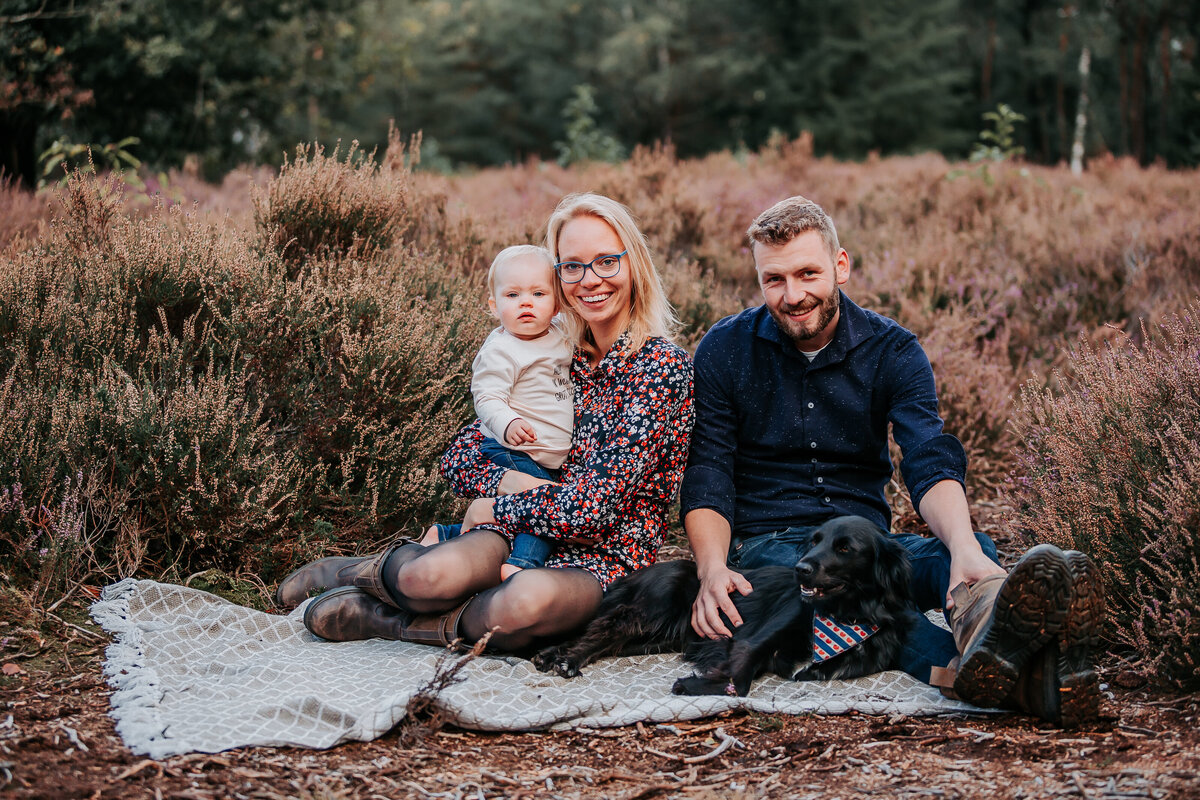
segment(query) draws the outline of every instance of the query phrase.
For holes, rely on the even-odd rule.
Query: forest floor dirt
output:
[[[108,638],[86,618],[87,596],[63,604],[39,626],[9,591],[0,612],[0,796],[19,798],[171,798],[201,800],[232,798],[326,800],[357,798],[456,798],[535,797],[639,799],[653,797],[724,798],[1017,798],[1078,797],[1090,800],[1200,797],[1200,695],[1165,696],[1135,685],[1131,673],[1110,657],[1100,670],[1107,687],[1100,720],[1076,730],[1058,730],[1017,713],[990,717],[790,716],[737,712],[695,722],[564,733],[481,733],[446,727],[414,716],[376,741],[343,744],[326,751],[259,747],[150,760],[130,753],[116,734],[101,666]]]

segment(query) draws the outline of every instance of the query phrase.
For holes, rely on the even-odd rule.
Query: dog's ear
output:
[[[907,551],[899,543],[889,536],[884,535],[877,538],[874,578],[879,588],[885,605],[893,608],[910,604],[912,599],[912,570]]]

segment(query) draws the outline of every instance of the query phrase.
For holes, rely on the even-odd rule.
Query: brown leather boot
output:
[[[289,609],[296,607],[316,591],[322,592],[334,588],[352,585],[357,568],[372,557],[328,557],[317,560],[295,570],[286,576],[280,583],[275,592],[275,603],[278,608]]]
[[[445,647],[461,640],[458,628],[463,613],[473,597],[451,611],[440,614],[414,615],[400,610],[358,588],[348,586],[330,590],[314,599],[306,608],[303,619],[305,627],[313,634],[329,641],[355,641],[373,638],[396,640]]]
[[[1009,574],[985,579],[969,586],[961,584],[952,590],[955,607],[951,613],[951,629],[961,655],[953,685],[954,693],[964,701],[983,707],[1001,707],[1014,688],[1029,658],[1059,636],[1072,599],[1072,580],[1070,567],[1062,551],[1052,545],[1042,544],[1028,550]]]
[[[1102,580],[1094,562],[1082,552],[1072,550],[1064,554],[1072,572],[1073,592],[1069,611],[1058,641],[1056,670],[1061,702],[1060,725],[1065,728],[1073,728],[1098,717],[1100,700],[1099,678],[1093,662],[1093,652],[1098,643],[1099,630],[1105,615],[1105,600]]]
[[[1052,639],[1050,643],[1040,649],[1029,658],[1011,692],[1002,704],[1003,707],[1015,709],[1049,722],[1055,726],[1062,727],[1062,696],[1057,674],[1059,651],[1057,639]]]
[[[402,540],[399,544],[386,548],[379,553],[364,557],[327,557],[304,566],[292,572],[281,581],[275,593],[275,601],[278,608],[285,609],[293,608],[314,594],[338,587],[357,586],[367,591],[377,598],[391,605],[395,605],[382,583],[382,568],[388,557],[398,546],[418,546],[410,540]]]
[[[421,615],[413,617],[403,629],[400,635],[403,641],[434,646],[447,647],[457,644],[458,649],[469,649],[469,645],[464,643],[460,630],[460,620],[474,597],[473,595],[460,605],[450,611],[440,614]]]
[[[350,586],[342,586],[325,592],[312,600],[305,609],[303,620],[305,627],[313,634],[329,641],[355,641],[376,638],[400,640],[403,626],[412,616],[373,597],[360,589]]]

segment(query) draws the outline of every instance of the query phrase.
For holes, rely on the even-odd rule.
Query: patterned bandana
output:
[[[819,663],[846,651],[868,638],[879,630],[879,626],[873,624],[865,628],[858,625],[843,625],[830,618],[814,613],[813,622],[812,641],[813,663]]]

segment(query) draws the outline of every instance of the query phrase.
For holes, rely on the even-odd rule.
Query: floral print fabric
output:
[[[592,572],[606,589],[614,579],[653,563],[667,527],[667,506],[682,479],[694,417],[692,364],[687,352],[661,338],[650,338],[636,353],[629,353],[628,334],[622,336],[593,370],[580,350],[574,354],[571,370],[574,387],[575,424],[571,450],[562,467],[562,482],[495,499],[495,529],[510,540],[518,533],[530,533],[553,541],[555,546],[546,567],[579,567]],[[505,469],[490,462],[478,449],[483,437],[476,421],[462,430],[442,457],[441,472],[458,495],[466,497],[494,496]]]

